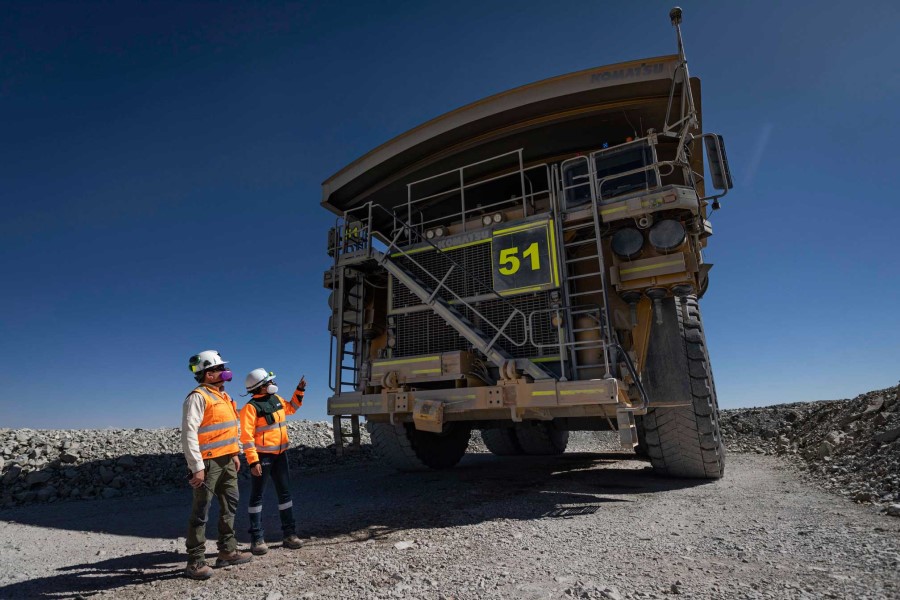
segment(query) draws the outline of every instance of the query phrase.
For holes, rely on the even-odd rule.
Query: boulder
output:
[[[52,486],[48,485],[38,490],[36,497],[38,501],[45,502],[53,498],[57,495],[57,490]]]
[[[126,469],[133,468],[137,465],[136,461],[134,457],[129,455],[127,455],[119,458],[116,463],[117,465]]]
[[[3,477],[2,482],[4,486],[11,486],[18,478],[22,470],[21,466],[17,464],[13,463],[6,472]]]
[[[874,436],[876,441],[883,443],[890,443],[900,438],[900,426],[883,432],[879,433]]]
[[[51,479],[52,475],[47,471],[31,471],[26,477],[26,484],[30,486],[42,483],[46,483]]]
[[[104,498],[112,498],[121,496],[121,492],[115,488],[109,487],[105,487],[101,492],[101,496]]]
[[[881,411],[884,406],[884,396],[877,396],[870,401],[867,407],[862,413],[865,414]]]
[[[114,471],[110,469],[105,466],[101,466],[99,470],[99,475],[101,480],[104,484],[108,484],[114,479],[115,475]]]

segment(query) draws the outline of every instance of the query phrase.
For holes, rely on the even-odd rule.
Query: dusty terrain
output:
[[[190,499],[176,429],[92,431],[0,430],[0,598],[207,598],[277,600],[293,598],[656,598],[900,598],[900,454],[900,404],[895,387],[841,400],[723,411],[721,421],[729,452],[726,478],[712,484],[655,477],[645,462],[618,450],[614,435],[573,432],[567,454],[558,457],[502,458],[488,454],[476,434],[460,467],[446,472],[400,474],[377,463],[365,436],[363,450],[341,460],[334,455],[330,424],[298,420],[289,422],[295,510],[307,545],[295,552],[280,547],[274,495],[266,498],[266,529],[274,550],[248,565],[220,570],[210,582],[198,583],[183,578],[185,528]],[[247,472],[243,473],[237,525],[240,541],[247,542]]]
[[[297,552],[280,548],[273,496],[266,499],[267,533],[274,546],[270,553],[248,565],[221,570],[206,584],[182,578],[184,531],[190,496],[185,487],[130,496],[37,504],[0,511],[0,598],[207,598],[275,600],[294,598],[665,598],[677,595],[696,598],[897,598],[900,594],[900,520],[820,488],[786,459],[752,452],[730,452],[726,479],[706,484],[653,477],[646,463],[613,450],[602,436],[583,433],[573,445],[575,452],[552,458],[501,458],[482,453],[469,454],[455,470],[417,474],[399,474],[363,457],[340,467],[300,473],[294,479],[295,509],[308,544]],[[246,489],[236,525],[246,542]]]

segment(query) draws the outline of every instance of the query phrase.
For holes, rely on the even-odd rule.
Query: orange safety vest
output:
[[[239,422],[235,403],[226,392],[219,392],[206,386],[199,386],[193,391],[201,394],[205,398],[206,403],[203,419],[198,430],[199,449],[204,460],[239,453]]]
[[[287,450],[289,446],[287,427],[285,420],[287,414],[294,414],[302,404],[304,393],[298,389],[293,396],[291,402],[287,402],[279,395],[275,395],[282,405],[282,410],[278,410],[272,414],[274,421],[271,425],[267,423],[265,417],[258,417],[255,406],[248,403],[240,410],[241,422],[241,441],[248,464],[252,465],[259,461],[258,453],[279,454]]]

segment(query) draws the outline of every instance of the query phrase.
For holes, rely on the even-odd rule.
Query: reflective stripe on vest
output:
[[[239,420],[233,420],[227,422],[205,426],[198,429],[198,433],[205,433],[221,429],[225,429],[229,427],[236,426],[239,424]]]
[[[230,445],[231,444],[237,444],[239,440],[238,437],[234,437],[219,441],[200,445],[201,452]]]
[[[275,423],[262,427],[257,427],[256,432],[264,432],[269,431],[275,429],[288,427],[287,426],[286,422]]]
[[[257,446],[256,448],[258,452],[265,453],[279,453],[285,450],[290,446],[287,442],[280,445],[274,446]]]
[[[194,391],[202,396],[207,401],[202,421],[198,430],[198,443],[201,454],[204,459],[216,458],[232,454],[236,454],[240,451],[239,440],[239,422],[236,418],[235,407],[228,396],[220,397],[203,386],[199,386]]]

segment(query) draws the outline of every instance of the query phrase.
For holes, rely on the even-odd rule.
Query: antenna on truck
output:
[[[698,127],[698,123],[690,85],[690,79],[680,25],[682,21],[683,12],[681,8],[676,6],[671,9],[669,15],[671,23],[676,30],[679,62],[673,74],[663,132],[674,131],[677,127],[686,125],[682,131],[682,136],[690,129]],[[679,72],[681,71],[682,90],[681,95],[681,119],[669,125],[669,119],[673,103],[675,87]]]

